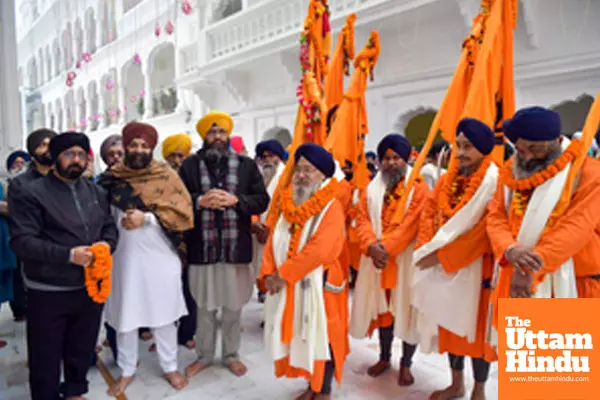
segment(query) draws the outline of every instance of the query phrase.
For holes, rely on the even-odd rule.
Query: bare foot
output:
[[[414,382],[414,378],[410,370],[410,368],[402,366],[400,368],[398,379],[398,385],[403,386],[409,386],[413,384]]]
[[[464,383],[459,385],[452,385],[443,390],[435,391],[430,395],[429,400],[448,400],[460,398],[464,396],[465,392]]]
[[[0,340],[0,349],[6,347],[8,343],[4,340]]]
[[[114,397],[118,397],[124,394],[126,389],[133,380],[134,376],[127,377],[121,376],[117,381],[117,382],[112,385],[107,392],[107,394]]]
[[[182,375],[179,371],[174,371],[176,372],[167,373],[166,372],[165,377],[172,387],[177,390],[181,390],[187,386],[188,385],[188,381],[186,377]]]
[[[191,364],[185,369],[185,376],[189,379],[196,375],[203,370],[209,366],[198,361],[196,361]]]
[[[367,372],[369,376],[374,377],[378,377],[390,368],[390,364],[389,361],[384,361],[380,360],[374,365],[368,368]]]
[[[315,394],[309,386],[302,394],[295,398],[297,399],[294,400],[313,400]]]
[[[247,368],[241,361],[237,360],[234,360],[226,364],[226,366],[235,376],[240,377],[246,374],[247,370]]]
[[[157,349],[156,344],[157,343],[152,343],[151,346],[150,346],[148,351],[151,352],[156,352]]]
[[[153,337],[153,335],[151,331],[144,331],[141,335],[141,339],[144,341],[148,341],[152,339]]]
[[[196,342],[194,340],[190,340],[185,343],[185,347],[191,350],[196,348]]]
[[[485,383],[482,383],[476,382],[473,389],[471,396],[471,400],[484,400],[486,399],[485,392]]]

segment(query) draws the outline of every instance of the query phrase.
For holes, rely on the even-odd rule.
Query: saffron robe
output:
[[[470,342],[466,336],[460,336],[440,326],[438,328],[438,352],[443,353],[448,352],[456,355],[480,358],[485,357],[489,362],[497,359],[495,352],[490,345],[485,342],[486,328],[490,290],[490,282],[493,272],[493,255],[486,229],[485,214],[472,228],[451,242],[440,248],[436,252],[440,265],[447,274],[456,274],[462,269],[470,266],[477,260],[481,258],[481,280],[482,284],[479,301],[475,340]],[[427,199],[421,218],[417,243],[417,248],[421,248],[425,244],[430,242],[436,234],[436,217],[440,212],[438,204],[440,194],[448,175],[444,175],[439,178],[432,194]]]
[[[340,261],[350,277],[349,267],[351,266],[356,270],[358,269],[361,255],[356,225],[356,219],[358,212],[358,205],[360,198],[359,189],[354,189],[350,183],[344,179],[340,183],[340,188],[338,198],[344,211],[346,217],[345,221],[346,229],[346,239],[345,246]]]
[[[344,362],[349,350],[348,325],[348,288],[346,282],[346,276],[339,260],[344,244],[344,216],[341,204],[337,200],[333,200],[321,217],[316,228],[295,256],[278,265],[275,255],[274,242],[278,241],[278,229],[284,217],[280,215],[280,220],[265,246],[261,273],[259,278],[263,283],[265,277],[278,271],[287,284],[285,293],[290,293],[290,289],[320,267],[326,275],[326,281],[322,282],[327,334],[335,365],[334,377],[341,383]],[[294,356],[293,341],[298,340],[299,330],[294,321],[294,310],[302,308],[303,304],[295,304],[294,296],[287,296],[285,300],[284,317],[282,321],[280,346],[288,346],[288,355],[275,360],[275,376],[280,377],[285,376],[291,378],[303,377],[309,381],[313,391],[318,392],[322,389],[326,359],[315,359],[312,368],[301,368],[294,366]],[[271,334],[268,329],[279,329],[279,327],[269,327],[268,323],[272,316],[265,315],[265,338]],[[271,308],[266,302],[264,311],[268,313]],[[310,219],[305,225],[305,229],[310,228]],[[267,302],[271,299],[267,295]]]
[[[600,273],[600,214],[596,208],[600,197],[600,162],[589,157],[583,163],[567,212],[554,221],[553,225],[546,228],[533,250],[542,258],[543,264],[541,270],[534,274],[532,290],[549,274],[556,272],[567,260],[572,259],[575,271],[578,297],[587,298],[600,298],[600,280],[596,279]],[[505,205],[505,192],[501,181],[494,199],[491,204],[487,220],[487,228],[495,258],[499,261],[499,276],[494,279],[508,284],[497,287],[491,298],[493,309],[497,310],[497,299],[509,297],[510,283],[514,269],[504,256],[510,246],[517,244],[511,228],[515,222],[508,218]],[[492,316],[491,326],[497,327],[497,317]]]
[[[410,288],[412,281],[412,252],[417,235],[419,218],[429,192],[427,184],[421,180],[414,186],[407,202],[407,209],[401,223],[390,227],[378,237],[375,230],[371,215],[376,213],[375,208],[381,207],[382,211],[379,215],[384,216],[383,206],[376,201],[383,203],[384,189],[380,199],[374,199],[368,200],[370,191],[374,193],[378,185],[383,185],[381,173],[369,185],[368,190],[361,192],[357,221],[357,231],[362,257],[359,265],[357,282],[353,298],[352,317],[350,323],[350,332],[353,337],[360,338],[371,335],[375,329],[391,326],[397,313],[402,312],[402,320],[395,324],[395,334],[402,339],[414,343],[418,340],[415,336],[416,322],[410,308]],[[375,289],[368,289],[361,295],[362,281],[371,271],[364,270],[361,278],[361,270],[365,268],[375,268],[370,258],[366,255],[368,247],[380,240],[389,254],[389,259],[385,268],[379,273],[380,289],[385,290],[385,305],[379,303],[377,293],[368,292]],[[359,302],[365,303],[372,300],[378,304],[373,305],[378,309],[378,316],[372,319],[365,327],[364,318],[372,318],[359,310],[371,313],[366,308],[372,308],[365,305],[361,306]],[[405,174],[410,176],[410,169]],[[377,224],[382,225],[380,220]]]

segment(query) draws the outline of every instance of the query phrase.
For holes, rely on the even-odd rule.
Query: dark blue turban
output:
[[[561,134],[561,120],[559,114],[554,111],[540,107],[530,107],[519,110],[512,118],[505,121],[503,125],[503,129],[506,137],[514,144],[519,139],[531,141],[550,141],[559,138]]]
[[[19,150],[12,152],[8,157],[6,161],[6,168],[9,172],[12,167],[13,163],[19,158],[22,158],[26,163],[30,163],[31,159],[30,155],[26,152],[22,150]]]
[[[399,155],[404,161],[408,161],[412,148],[408,140],[403,136],[399,134],[389,134],[382,139],[377,148],[377,153],[379,160],[383,160],[385,153],[390,149]]]
[[[278,140],[272,139],[258,143],[255,149],[255,152],[258,157],[262,157],[266,151],[267,151],[278,156],[281,160],[285,160],[285,150]]]
[[[322,147],[311,143],[307,143],[302,145],[296,150],[295,157],[296,164],[300,158],[303,157],[327,177],[332,177],[335,172],[335,163],[332,155]]]
[[[457,136],[462,133],[482,155],[488,155],[493,151],[495,140],[494,132],[485,124],[477,119],[469,118],[463,118],[459,123],[457,127],[456,134]]]

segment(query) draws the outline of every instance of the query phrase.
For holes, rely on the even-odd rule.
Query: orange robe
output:
[[[281,277],[287,282],[288,294],[293,292],[290,288],[312,271],[321,265],[327,273],[327,282],[333,286],[338,287],[345,285],[344,290],[337,294],[324,288],[324,297],[327,319],[328,336],[335,365],[335,379],[341,384],[344,361],[349,351],[348,324],[348,287],[345,274],[339,260],[344,244],[344,216],[342,206],[336,199],[323,217],[318,229],[312,235],[300,252],[277,268],[273,254],[272,235],[268,238],[263,255],[263,263],[259,280],[263,280],[266,276],[271,275],[278,271]],[[290,366],[288,357],[275,361],[275,373],[277,377],[285,376],[290,378],[303,377],[309,380],[313,391],[320,392],[323,382],[325,361],[315,361],[312,375],[307,371],[296,368]],[[282,338],[291,340],[294,310],[293,300],[288,296],[282,324]]]
[[[464,233],[452,242],[441,248],[436,253],[440,264],[448,274],[455,273],[471,264],[479,258],[483,258],[482,267],[482,289],[479,304],[476,339],[474,343],[470,343],[466,337],[461,337],[439,326],[439,353],[449,352],[455,355],[477,358],[485,357],[488,361],[494,361],[498,358],[491,346],[485,342],[486,329],[490,291],[490,283],[493,273],[493,256],[490,242],[486,230],[485,216],[469,231]],[[428,198],[422,212],[417,243],[417,248],[432,240],[439,228],[435,224],[436,217],[440,211],[438,207],[438,199],[447,175],[442,175],[436,184],[432,193]]]
[[[415,185],[411,202],[400,224],[392,225],[384,232],[381,241],[389,255],[389,260],[381,274],[381,288],[386,289],[387,299],[389,304],[391,292],[396,286],[398,269],[396,259],[417,237],[420,216],[426,200],[429,194],[429,188],[423,180]],[[356,229],[361,253],[366,255],[367,250],[370,245],[376,243],[377,239],[369,214],[366,189],[360,195]],[[377,320],[372,321],[369,330],[369,336],[376,328],[392,326],[393,316],[390,312],[378,316]],[[386,204],[381,215],[385,214]],[[358,265],[357,267],[358,273],[360,273]]]
[[[600,275],[600,215],[598,208],[600,197],[600,162],[589,157],[584,162],[567,212],[556,220],[554,224],[543,232],[534,250],[543,259],[543,267],[534,276],[533,287],[543,280],[546,274],[554,272],[569,259],[573,259],[577,283],[578,296],[582,298],[600,298],[600,280],[592,277]],[[497,284],[491,299],[495,313],[492,324],[497,327],[497,302],[499,298],[507,298],[510,294],[510,283],[514,269],[504,256],[510,246],[517,244],[511,228],[515,222],[509,219],[506,212],[504,194],[504,186],[500,183],[494,199],[491,204],[487,219],[488,231],[495,256],[501,266]]]

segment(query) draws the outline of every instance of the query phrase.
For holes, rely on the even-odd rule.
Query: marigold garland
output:
[[[93,301],[101,304],[105,302],[110,294],[111,288],[112,256],[110,252],[110,248],[104,244],[97,244],[92,246],[88,249],[93,253],[94,257],[92,264],[85,268],[85,284],[88,294]]]
[[[281,199],[281,210],[284,217],[291,226],[289,231],[292,235],[288,248],[287,257],[288,259],[296,254],[305,223],[312,217],[316,215],[333,199],[338,195],[339,182],[333,177],[328,184],[323,188],[319,190],[305,202],[299,206],[296,206],[293,200],[293,187],[291,184],[283,193]]]
[[[440,212],[440,216],[439,226],[441,226],[472,199],[483,180],[492,161],[491,157],[487,155],[482,161],[477,170],[470,177],[463,177],[459,176],[459,165],[458,161],[454,162],[444,179],[444,186],[441,188],[438,200],[438,204]]]
[[[369,39],[367,44],[360,52],[356,57],[354,63],[355,68],[360,68],[366,72],[369,76],[371,81],[374,81],[374,76],[373,71],[378,59],[380,52],[380,41],[379,36],[377,31],[372,31]]]
[[[500,172],[500,178],[503,184],[514,191],[521,191],[532,190],[541,185],[561,171],[570,163],[574,160],[581,150],[581,142],[578,140],[572,140],[570,144],[564,152],[550,165],[543,170],[538,172],[527,178],[518,180],[514,179],[512,169],[513,163],[513,159],[509,160],[505,166]]]
[[[405,192],[405,187],[404,183],[405,179],[403,178],[397,185],[395,189],[391,192],[386,193],[384,197],[384,206],[382,216],[382,232],[386,233],[392,222],[394,215],[395,215],[401,200]]]
[[[513,195],[511,201],[509,209],[509,219],[511,223],[511,230],[515,238],[519,231],[530,199],[536,187],[541,185],[564,169],[570,163],[575,159],[581,149],[581,142],[573,139],[567,148],[551,165],[527,178],[519,180],[515,180],[512,173],[513,159],[511,159],[501,171],[500,176],[501,182],[513,191]],[[552,226],[552,216],[548,222],[547,226]]]

